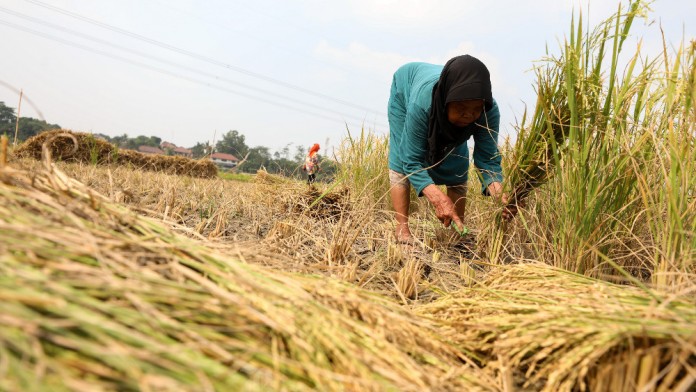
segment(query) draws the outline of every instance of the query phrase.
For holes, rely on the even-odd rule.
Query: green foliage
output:
[[[297,144],[295,153],[292,159],[296,162],[301,162],[304,160],[307,153],[308,149],[306,149],[302,146]]]
[[[95,134],[95,136],[99,137],[113,144],[119,148],[126,149],[137,150],[139,146],[147,146],[159,148],[163,140],[160,137],[139,135],[134,138],[130,138],[127,134],[124,134],[119,136],[111,137],[101,134]]]
[[[336,161],[323,156],[318,153],[320,165],[320,170],[316,176],[317,181],[322,182],[332,182],[338,179],[338,172],[341,165]]]
[[[301,163],[283,157],[279,157],[271,160],[266,168],[269,173],[278,174],[289,176],[297,175],[301,167]]]
[[[121,148],[126,148],[125,146],[127,145],[129,138],[127,134],[111,137],[106,136],[105,139],[106,140],[115,145],[120,147]]]
[[[44,131],[54,129],[60,128],[60,126],[56,124],[51,124],[44,121],[28,117],[20,117],[19,119],[17,139],[20,142],[24,141]],[[14,109],[6,106],[4,102],[0,102],[0,134],[6,134],[12,139],[14,138],[16,123],[16,118]]]
[[[13,108],[6,106],[4,102],[0,101],[0,127],[7,124],[14,124],[16,119],[15,112]]]
[[[191,148],[192,154],[194,159],[198,159],[210,154],[210,152],[212,149],[209,143],[207,142],[204,143],[198,142]]]
[[[257,147],[250,148],[248,152],[249,154],[246,161],[239,168],[239,170],[249,173],[255,173],[259,168],[271,166],[270,165],[272,158],[269,148],[264,146],[255,146]]]
[[[128,139],[125,148],[136,149],[140,146],[146,146],[155,147],[159,148],[162,141],[161,138],[154,136],[146,136],[140,135],[132,139]]]
[[[259,170],[263,169],[270,174],[282,175],[288,177],[299,179],[306,179],[306,174],[301,169],[305,159],[304,147],[298,146],[294,155],[290,157],[290,144],[284,148],[272,154],[269,148],[264,146],[257,146],[249,149],[248,152],[247,160],[237,168],[237,172],[254,174]],[[337,163],[319,154],[320,170],[317,174],[317,181],[324,182],[332,182],[335,178],[338,167]]]
[[[234,155],[239,159],[243,159],[249,150],[249,148],[245,142],[245,136],[236,130],[232,130],[223,135],[221,140],[216,143],[215,147],[215,151]]]
[[[20,117],[19,121],[18,138],[18,142],[26,140],[44,131],[62,128],[57,124],[51,124],[44,121],[32,118]]]

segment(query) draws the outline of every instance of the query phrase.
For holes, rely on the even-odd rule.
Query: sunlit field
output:
[[[513,221],[501,220],[501,202],[482,196],[475,172],[470,173],[465,236],[441,225],[426,200],[412,197],[414,246],[396,244],[387,170],[388,139],[367,129],[350,129],[337,151],[338,170],[332,182],[314,184],[260,171],[255,176],[223,172],[212,178],[150,168],[95,158],[95,147],[63,135],[33,147],[34,156],[2,147],[0,164],[0,391],[112,390],[175,391],[281,390],[378,391],[694,391],[696,381],[696,42],[665,45],[663,53],[644,53],[627,40],[634,19],[646,11],[636,2],[599,25],[591,27],[576,14],[564,41],[535,64],[537,101],[529,104],[514,144],[502,146],[507,191],[521,211]],[[73,145],[85,158],[70,163]],[[61,139],[61,157],[50,148]]]

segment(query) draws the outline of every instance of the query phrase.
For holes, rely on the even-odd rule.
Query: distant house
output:
[[[192,150],[190,149],[185,148],[181,147],[177,147],[172,149],[172,151],[173,155],[178,156],[186,157],[188,158],[192,158],[193,154]]]
[[[239,159],[233,155],[224,153],[215,153],[211,154],[211,159],[214,163],[220,167],[225,168],[230,168],[234,167],[239,163]]]
[[[147,154],[163,155],[164,151],[156,147],[142,145],[138,147],[138,151],[142,153]]]
[[[177,148],[178,147],[174,144],[166,141],[164,141],[160,143],[160,145],[161,149],[165,150],[169,149],[173,150]]]

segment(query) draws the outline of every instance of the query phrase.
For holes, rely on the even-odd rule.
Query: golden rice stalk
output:
[[[0,285],[0,389],[11,391],[42,390],[318,390],[496,390],[496,382],[475,366],[457,349],[437,337],[435,325],[406,311],[390,300],[330,279],[271,271],[237,260],[238,256],[220,253],[200,242],[178,235],[158,221],[136,215],[132,210],[112,202],[51,166],[51,172],[24,172],[7,167],[0,169]]]
[[[455,342],[497,360],[488,364],[504,373],[511,367],[525,373],[524,387],[549,391],[602,390],[623,391],[646,390],[693,390],[696,384],[696,302],[693,296],[694,286],[682,296],[668,295],[612,284],[541,264],[521,264],[497,268],[478,286],[455,293],[418,309],[421,314],[431,316],[451,326],[445,335]]]
[[[406,298],[412,299],[416,299],[418,294],[418,283],[421,281],[424,267],[424,263],[420,260],[410,257],[406,262],[404,266],[396,275],[396,283],[399,293]]]

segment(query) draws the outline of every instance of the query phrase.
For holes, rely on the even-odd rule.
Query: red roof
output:
[[[170,148],[174,149],[178,147],[174,144],[166,141],[163,141],[160,145],[161,147],[167,149],[165,148]]]
[[[155,147],[147,146],[146,146],[143,145],[138,147],[138,151],[143,153],[156,154],[164,154],[164,152],[160,149]]]
[[[214,153],[211,155],[211,159],[216,159],[234,161],[239,161],[239,159],[233,155],[224,153],[222,153],[216,152],[218,153]]]
[[[182,147],[177,147],[172,150],[175,152],[186,154],[192,154],[192,151],[193,150]]]

